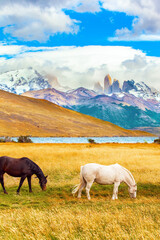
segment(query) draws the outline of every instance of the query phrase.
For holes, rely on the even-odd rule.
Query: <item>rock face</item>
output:
[[[127,80],[129,81],[124,81],[123,84],[122,88],[122,92],[126,92],[127,93],[131,90],[137,90],[137,87],[135,85],[135,81],[133,80]]]
[[[109,74],[104,78],[104,93],[106,94],[117,93],[121,92],[120,84],[118,80],[114,79],[112,84],[112,80]]]
[[[120,84],[118,80],[114,79],[112,86],[112,93],[116,93],[121,92]]]
[[[94,91],[99,93],[103,93],[103,88],[99,82],[96,82],[94,85]]]
[[[112,93],[112,81],[110,75],[109,74],[105,76],[107,77],[104,78],[104,93],[108,94]]]
[[[61,87],[58,81],[57,77],[53,76],[48,74],[47,76],[46,74],[46,77],[48,81],[49,85],[50,83],[51,88],[54,88],[59,89]]]

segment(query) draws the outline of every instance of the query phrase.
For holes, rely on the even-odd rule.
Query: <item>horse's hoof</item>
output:
[[[8,194],[9,193],[5,191],[4,194]]]
[[[17,192],[17,195],[19,195],[19,192]]]

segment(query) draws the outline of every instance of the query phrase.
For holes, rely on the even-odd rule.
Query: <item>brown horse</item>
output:
[[[39,183],[42,190],[46,190],[47,176],[45,176],[39,166],[28,158],[27,157],[19,158],[13,158],[5,156],[1,156],[3,157],[0,157],[0,182],[2,186],[4,193],[7,194],[7,192],[4,186],[4,182],[3,177],[4,173],[6,173],[11,176],[16,177],[21,177],[18,189],[17,190],[17,194],[19,194],[21,186],[26,178],[27,177],[29,188],[29,192],[32,192],[31,183],[31,177],[34,173],[39,179]]]

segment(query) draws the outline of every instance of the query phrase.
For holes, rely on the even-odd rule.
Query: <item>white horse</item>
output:
[[[129,193],[131,198],[136,198],[137,185],[130,171],[123,167],[118,164],[115,164],[107,166],[94,163],[90,163],[83,166],[81,166],[80,177],[80,184],[75,186],[74,190],[72,192],[73,196],[77,191],[78,193],[78,198],[81,198],[81,194],[84,187],[86,187],[86,192],[88,200],[91,200],[89,192],[93,182],[95,182],[102,185],[113,184],[114,184],[112,200],[118,199],[118,188],[121,182],[125,182],[128,185],[129,189]]]

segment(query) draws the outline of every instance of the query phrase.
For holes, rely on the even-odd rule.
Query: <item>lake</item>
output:
[[[88,139],[92,139],[97,143],[114,143],[112,142],[119,143],[145,143],[145,142],[149,143],[153,143],[154,141],[157,137],[31,137],[33,143],[88,143]],[[17,138],[12,138],[16,141],[17,141]]]

